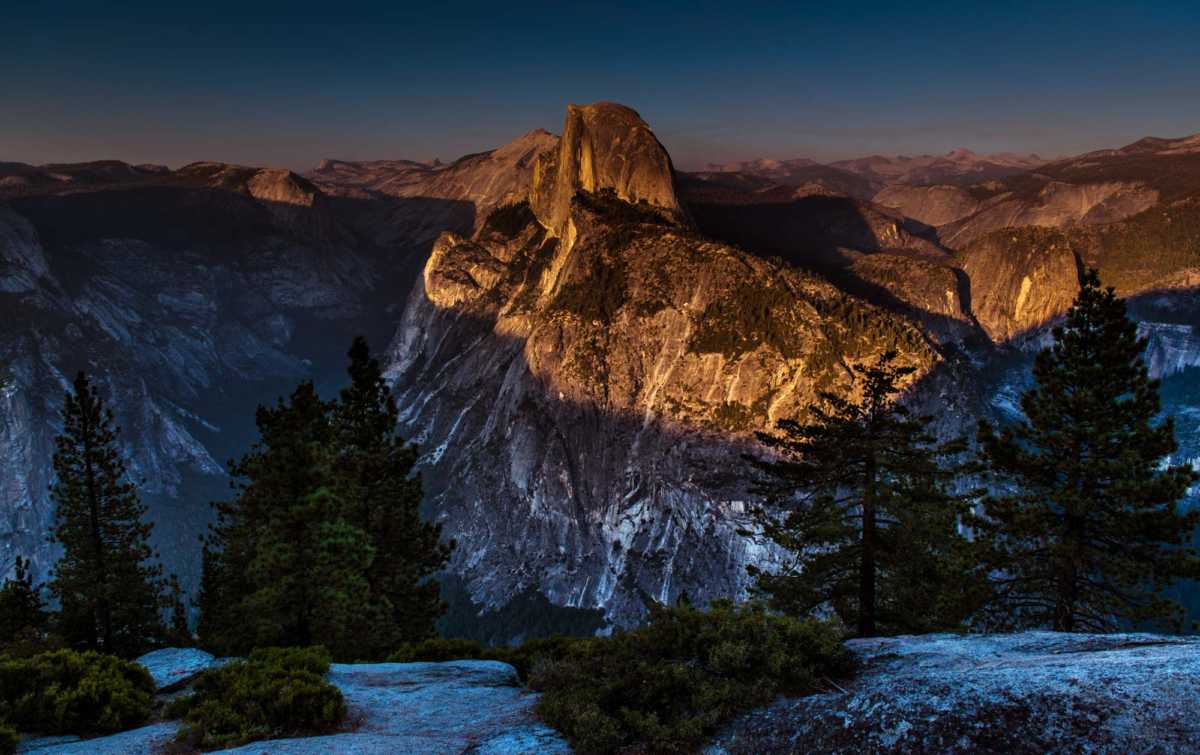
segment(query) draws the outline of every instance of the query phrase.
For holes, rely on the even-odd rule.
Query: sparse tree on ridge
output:
[[[1038,354],[1034,368],[1035,385],[1021,397],[1024,419],[998,432],[986,422],[980,422],[979,437],[982,458],[1000,492],[985,500],[979,534],[992,546],[998,597],[989,614],[996,626],[1046,627],[1061,631],[1110,631],[1144,620],[1178,626],[1182,611],[1160,593],[1176,579],[1200,575],[1200,561],[1190,543],[1200,519],[1200,512],[1182,513],[1178,504],[1198,477],[1189,466],[1167,464],[1177,447],[1172,418],[1159,419],[1158,381],[1150,379],[1142,355],[1146,345],[1113,289],[1102,287],[1096,270],[1088,270],[1064,325],[1053,329],[1054,345]]]
[[[55,564],[48,587],[61,604],[57,629],[67,643],[128,657],[141,652],[164,636],[161,615],[168,602],[161,568],[148,540],[153,525],[145,520],[147,510],[127,476],[126,464],[119,450],[113,416],[84,373],[79,373],[64,400],[62,433],[57,438],[53,463],[56,479],[50,490],[55,509],[50,540],[63,548],[62,558]]]
[[[884,632],[916,632],[957,627],[979,603],[986,584],[975,566],[973,547],[958,531],[959,520],[969,509],[969,497],[955,493],[952,486],[957,468],[952,461],[965,451],[961,440],[941,445],[930,431],[931,418],[914,416],[896,400],[902,381],[915,370],[895,364],[897,353],[887,352],[871,365],[853,367],[861,398],[857,400],[823,391],[808,424],[789,419],[778,422],[778,434],[759,433],[760,440],[779,455],[771,460],[750,459],[762,475],[756,486],[767,502],[753,513],[763,535],[792,554],[794,559],[779,572],[769,573],[750,567],[758,588],[777,609],[801,616],[828,605],[862,637]]]

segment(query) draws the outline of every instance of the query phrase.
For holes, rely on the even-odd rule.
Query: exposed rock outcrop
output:
[[[159,692],[169,692],[185,685],[204,671],[222,664],[229,659],[217,659],[211,654],[197,648],[164,648],[146,654],[140,657],[136,661],[148,670]]]
[[[1080,266],[1067,239],[1061,233],[1030,228],[996,232],[973,245],[962,253],[962,266],[971,281],[971,307],[979,323],[995,342],[1004,342],[1033,331],[1066,311],[1078,292]]]
[[[674,173],[670,157],[647,125],[633,109],[614,103],[602,102],[588,105],[569,105],[558,151],[545,154],[536,164],[530,190],[530,204],[539,221],[557,237],[570,243],[569,219],[571,202],[577,191],[598,192],[610,188],[619,199],[635,204],[642,202],[664,211],[665,216],[681,221],[686,216],[676,195]]]
[[[989,636],[928,635],[851,641],[847,644],[864,664],[858,676],[839,690],[796,700],[782,700],[738,719],[720,734],[708,754],[867,752],[895,755],[907,753],[1132,753],[1193,753],[1200,738],[1200,639],[1143,635],[1090,635],[1031,632],[1021,634]]]
[[[931,226],[938,227],[969,217],[979,210],[983,200],[971,194],[965,187],[946,185],[922,185],[894,184],[881,189],[873,198],[874,202],[897,211],[909,217]]]
[[[875,201],[937,228],[939,241],[947,246],[961,248],[995,230],[1013,227],[1034,226],[1054,228],[1110,223],[1130,217],[1154,205],[1159,199],[1159,192],[1140,182],[1112,181],[1075,184],[1032,175],[1010,184],[995,182],[973,187],[896,185],[885,188],[875,197]]]
[[[554,238],[529,210],[489,222],[470,240],[449,233],[440,238],[407,307],[391,350],[389,374],[397,385],[403,429],[428,451],[423,463],[430,507],[458,543],[452,568],[466,579],[475,601],[494,608],[528,589],[539,589],[557,605],[603,609],[610,620],[626,625],[641,617],[650,599],[669,602],[685,591],[696,600],[744,592],[747,565],[771,555],[736,532],[744,523],[744,476],[729,471],[757,430],[804,411],[820,389],[845,385],[848,363],[865,360],[894,345],[923,373],[937,357],[912,324],[846,294],[819,278],[701,237],[668,217],[661,204],[624,202],[614,193],[576,187],[564,221],[568,238]],[[619,158],[579,135],[592,153],[578,165],[620,165]],[[644,143],[658,146],[642,125],[631,127]],[[538,220],[556,217],[556,205],[548,203]],[[596,174],[611,182],[617,174],[607,168]],[[614,106],[584,111],[593,119]],[[635,196],[641,182],[622,184]],[[609,142],[609,152],[628,144]]]

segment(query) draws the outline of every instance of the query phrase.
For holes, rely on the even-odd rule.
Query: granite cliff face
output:
[[[640,618],[648,600],[672,601],[685,590],[695,599],[742,594],[746,565],[772,556],[736,534],[745,508],[740,475],[730,472],[753,432],[804,409],[821,389],[845,384],[848,363],[869,358],[895,344],[923,373],[937,357],[914,326],[813,276],[706,239],[681,222],[680,201],[665,193],[671,186],[670,162],[647,129],[628,109],[602,105],[570,109],[558,156],[534,172],[530,204],[501,209],[470,239],[447,233],[438,240],[409,302],[390,354],[405,429],[429,451],[425,462],[432,509],[459,543],[452,567],[466,579],[475,601],[494,607],[529,588],[541,589],[555,604],[603,609],[610,620],[624,624]],[[633,141],[644,162],[613,153]],[[615,134],[621,138],[598,142],[596,134]]]
[[[1033,227],[995,233],[970,246],[962,255],[962,268],[971,282],[971,305],[978,322],[994,342],[1003,343],[1023,334],[1030,334],[1064,313],[1074,300],[1080,275],[1079,263],[1071,247],[1059,234],[1041,232]]]
[[[1140,182],[1126,181],[1109,181],[1078,184],[1052,180],[1035,174],[1021,177],[1022,183],[1009,185],[996,181],[972,187],[895,185],[887,187],[874,197],[874,201],[937,228],[939,241],[948,246],[961,247],[997,229],[1028,226],[1060,228],[1068,226],[1112,223],[1135,215],[1158,203],[1158,191]]]
[[[207,501],[225,493],[224,460],[243,449],[255,404],[303,377],[319,375],[311,360],[330,360],[343,348],[297,332],[346,329],[365,314],[359,296],[373,284],[369,260],[342,240],[338,224],[322,211],[321,196],[305,181],[290,173],[210,165],[186,168],[169,180],[21,197],[0,208],[0,361],[6,374],[0,400],[0,572],[7,572],[16,554],[32,556],[38,577],[45,575],[56,553],[48,545],[50,461],[62,397],[75,371],[88,370],[116,410],[124,447],[157,524],[155,538],[169,565],[190,585],[197,573],[197,540],[209,518]]]
[[[676,195],[674,172],[670,157],[646,124],[633,109],[614,103],[596,103],[589,105],[569,105],[558,151],[544,154],[535,165],[530,191],[530,204],[542,224],[557,237],[571,243],[569,224],[571,202],[578,191],[596,192],[602,189],[611,190],[618,199],[635,204],[643,202],[662,211],[667,218],[682,222],[685,214]]]
[[[391,347],[391,374],[403,403],[403,427],[425,447],[432,509],[461,544],[453,566],[476,601],[492,608],[530,589],[541,590],[554,604],[601,609],[617,624],[636,620],[649,600],[741,594],[745,564],[775,557],[736,536],[746,496],[734,465],[755,431],[804,412],[819,388],[844,386],[845,365],[896,343],[921,371],[908,400],[937,410],[942,432],[968,432],[979,414],[1007,419],[1028,379],[1029,360],[1076,294],[1080,267],[1095,264],[1135,295],[1164,282],[1179,295],[1156,310],[1140,309],[1153,361],[1171,376],[1194,365],[1192,325],[1182,325],[1195,295],[1187,289],[1193,243],[1190,200],[1178,197],[1167,209],[1170,220],[1150,224],[1144,211],[1131,222],[996,230],[957,252],[940,244],[935,228],[868,202],[840,196],[802,196],[733,171],[677,176],[658,142],[628,109],[602,105],[571,109],[558,151],[544,154],[533,173],[529,204],[501,208],[472,235],[446,233],[436,242]],[[1137,262],[1136,240],[1155,227],[1179,241],[1167,261]],[[1200,440],[1181,422],[1184,455]],[[602,132],[611,151],[631,149],[620,157],[600,149]]]

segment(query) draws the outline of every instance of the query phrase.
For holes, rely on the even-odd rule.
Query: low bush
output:
[[[534,665],[542,659],[551,660],[563,657],[576,642],[586,641],[581,638],[554,636],[530,640],[518,646],[505,646],[489,647],[477,641],[461,639],[432,639],[421,642],[404,644],[388,657],[388,662],[440,662],[456,660],[497,660],[514,666],[522,680],[527,680]]]
[[[140,725],[148,719],[152,709],[155,686],[147,670],[139,664],[94,652],[59,650],[23,658],[10,658],[0,661],[0,720],[5,720],[19,731],[58,734],[94,735],[120,731]]]
[[[418,642],[412,642],[403,644],[387,658],[388,662],[398,663],[419,662],[442,662],[456,660],[494,659],[494,650],[477,641],[453,638],[436,638]]]
[[[17,733],[12,727],[6,724],[0,723],[0,755],[13,755],[16,751],[19,740]]]
[[[610,637],[578,640],[536,661],[530,675],[530,685],[543,693],[537,708],[542,719],[564,733],[579,752],[612,752],[627,748],[664,752],[693,751],[724,721],[738,713],[772,701],[778,694],[803,695],[823,689],[825,677],[843,676],[852,670],[851,658],[836,633],[824,623],[771,615],[760,607],[717,602],[708,611],[685,606],[653,609],[649,625]]]
[[[193,694],[174,701],[166,711],[167,717],[184,720],[176,739],[182,744],[205,750],[225,748],[265,739],[330,733],[345,720],[346,706],[341,692],[322,677],[329,669],[330,657],[324,647],[307,648],[273,648],[254,650],[247,659],[204,672],[195,682]]]

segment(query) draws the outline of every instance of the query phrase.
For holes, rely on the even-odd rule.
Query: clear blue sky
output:
[[[565,103],[612,99],[638,108],[682,167],[758,156],[833,159],[870,153],[942,152],[961,145],[981,151],[1017,150],[1056,155],[1127,143],[1145,135],[1176,136],[1200,131],[1200,2],[882,3],[663,3],[650,7],[625,3],[283,2],[197,3],[7,0],[0,15],[0,160],[38,162],[112,158],[175,165],[201,159],[307,168],[323,157],[446,159],[498,145],[536,126],[559,132]]]

